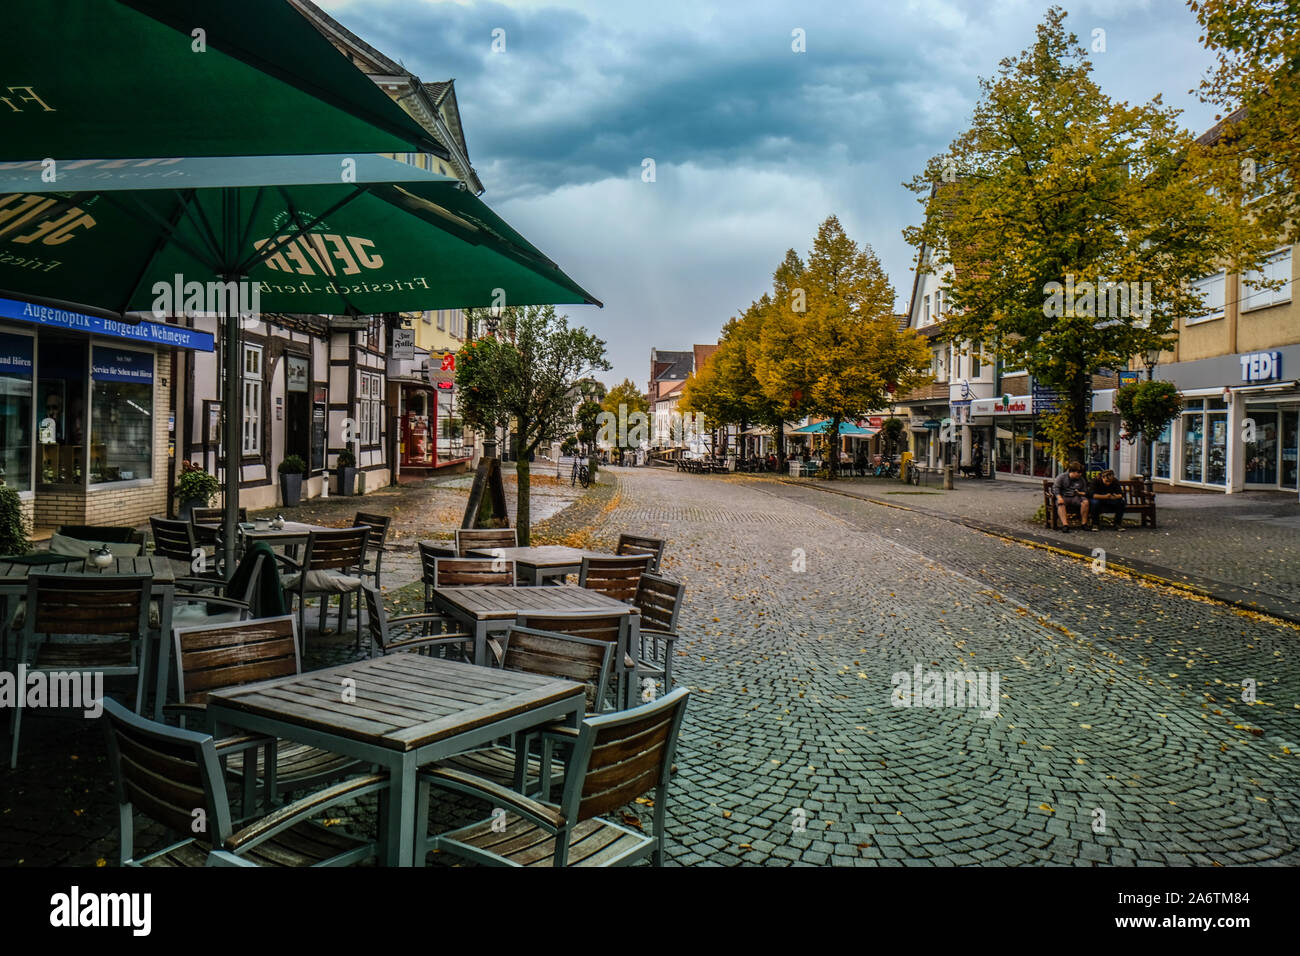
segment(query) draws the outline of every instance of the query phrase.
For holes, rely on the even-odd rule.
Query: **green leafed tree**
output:
[[[467,423],[484,430],[514,426],[517,480],[517,528],[520,545],[527,545],[530,538],[530,478],[529,457],[541,444],[571,433],[575,425],[572,392],[580,381],[597,371],[610,369],[604,342],[581,327],[570,327],[566,316],[556,314],[553,305],[504,308],[497,333],[483,336],[465,345],[459,352],[457,374],[461,413]],[[485,310],[468,310],[472,328],[487,328]]]
[[[609,390],[599,405],[604,416],[600,437],[621,454],[626,450],[634,450],[640,447],[642,441],[648,439],[648,417],[649,405],[646,397],[630,378],[625,378],[622,382]]]
[[[1088,56],[1065,26],[1064,10],[1052,7],[1030,48],[1002,62],[994,79],[981,81],[982,93],[970,127],[909,184],[925,208],[924,226],[904,230],[908,241],[929,253],[922,267],[940,273],[951,267],[947,332],[952,339],[986,343],[1011,368],[1026,368],[1037,381],[1056,388],[1066,397],[1061,412],[1045,420],[1046,429],[1071,457],[1082,457],[1091,404],[1092,375],[1102,370],[1127,367],[1130,358],[1155,347],[1168,347],[1178,318],[1206,311],[1191,282],[1232,262],[1259,261],[1266,244],[1257,225],[1241,214],[1240,196],[1226,194],[1204,179],[1191,134],[1177,125],[1178,111],[1162,107],[1159,99],[1137,106],[1112,100],[1095,84]]]
[[[1251,214],[1281,240],[1300,241],[1300,118],[1300,4],[1292,0],[1191,0],[1189,5],[1204,30],[1202,40],[1216,56],[1216,65],[1201,85],[1201,98],[1220,108],[1226,121],[1215,146],[1229,177],[1235,175],[1252,199]]]

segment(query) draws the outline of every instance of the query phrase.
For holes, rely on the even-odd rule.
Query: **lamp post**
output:
[[[1153,488],[1151,460],[1153,452],[1153,443],[1143,434],[1143,452],[1144,456],[1143,471],[1143,477],[1146,493],[1153,494]],[[1162,350],[1158,347],[1153,347],[1146,350],[1143,357],[1147,372],[1147,381],[1153,381],[1154,370],[1158,363]]]

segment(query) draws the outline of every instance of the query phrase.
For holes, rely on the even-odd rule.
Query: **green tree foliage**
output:
[[[1293,0],[1190,0],[1189,5],[1205,31],[1202,40],[1216,55],[1216,66],[1201,86],[1201,99],[1220,107],[1225,115],[1244,108],[1244,115],[1227,124],[1216,147],[1229,181],[1235,176],[1253,201],[1249,212],[1272,234],[1293,243],[1300,240],[1300,139],[1300,5]]]
[[[1173,383],[1166,381],[1146,381],[1121,387],[1115,394],[1115,405],[1128,436],[1139,435],[1148,443],[1154,441],[1180,412],[1183,406],[1183,400]]]
[[[1242,218],[1237,201],[1198,178],[1192,135],[1177,125],[1178,111],[1164,108],[1158,98],[1138,107],[1109,99],[1091,78],[1092,67],[1074,35],[1065,31],[1065,11],[1053,6],[1038,29],[1035,44],[1017,56],[1003,60],[995,79],[981,81],[982,93],[970,127],[909,184],[925,207],[925,225],[905,230],[907,241],[929,253],[921,268],[951,274],[949,337],[988,344],[1010,367],[1027,369],[1037,380],[1060,390],[1067,396],[1063,412],[1045,423],[1072,458],[1082,454],[1090,407],[1092,373],[1120,367],[1150,348],[1170,345],[1177,318],[1205,312],[1199,295],[1188,283],[1221,267],[1221,263],[1263,255],[1259,232]]]
[[[580,327],[570,327],[566,316],[556,314],[553,305],[504,308],[498,331],[470,342],[459,350],[457,374],[462,418],[468,423],[483,430],[514,424],[517,486],[517,528],[520,545],[527,545],[530,535],[530,474],[528,457],[542,443],[569,433],[573,427],[572,392],[580,381],[596,371],[612,368],[605,355],[605,342]],[[486,328],[484,310],[468,310],[472,327]]]
[[[609,416],[610,427],[605,429],[605,434],[612,438],[611,445],[621,454],[624,450],[638,449],[642,438],[648,438],[647,427],[640,418],[633,419],[632,415],[646,415],[649,410],[647,398],[630,378],[625,378],[622,382],[609,390],[600,404],[600,410]],[[639,429],[635,424],[643,424]]]

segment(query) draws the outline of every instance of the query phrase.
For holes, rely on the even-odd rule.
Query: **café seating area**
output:
[[[664,540],[624,533],[613,553],[557,546],[519,547],[514,529],[455,529],[449,540],[417,543],[423,611],[399,615],[384,604],[390,517],[360,512],[346,529],[240,516],[234,562],[225,566],[220,512],[197,508],[188,521],[151,517],[148,528],[60,527],[44,552],[0,558],[0,647],[5,665],[103,675],[105,744],[121,810],[121,865],[425,865],[430,849],[489,865],[603,866],[662,861],[675,746],[689,693],[673,686],[672,659],[685,588],[663,573]],[[492,817],[443,833],[430,823],[430,807],[453,796],[481,798]],[[358,800],[378,801],[371,832],[352,834],[313,823],[325,809]],[[18,767],[23,749],[42,746],[41,713],[16,706],[9,717],[10,767]],[[349,663],[309,669],[310,643],[330,632],[352,643]],[[174,830],[178,841],[137,855],[134,827],[139,816]],[[643,796],[653,797],[654,821],[649,833],[627,828],[616,811]],[[196,835],[176,806],[205,806],[215,815],[206,832]]]

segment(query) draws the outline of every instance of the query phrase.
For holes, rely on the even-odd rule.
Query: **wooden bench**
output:
[[[1118,482],[1124,491],[1126,505],[1125,516],[1136,515],[1139,519],[1140,527],[1156,528],[1156,513],[1155,492],[1147,492],[1144,480],[1140,478],[1133,478]],[[1053,479],[1043,479],[1044,506],[1046,511],[1045,526],[1051,530],[1059,530],[1059,520],[1053,488]]]

